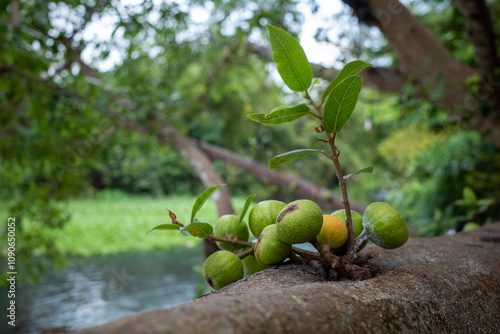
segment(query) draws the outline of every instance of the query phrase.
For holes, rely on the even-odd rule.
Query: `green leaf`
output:
[[[471,205],[475,205],[477,202],[477,197],[473,190],[469,187],[465,186],[463,190],[463,198],[467,203]]]
[[[344,67],[329,85],[324,92],[322,98],[324,101],[328,97],[337,85],[345,79],[358,73],[363,69],[372,65],[361,60],[356,60],[351,62],[350,62],[344,66]]]
[[[179,230],[180,226],[176,224],[161,224],[156,226],[147,232],[146,235],[152,231],[155,230]]]
[[[256,195],[254,194],[247,197],[245,204],[241,212],[238,223],[236,229],[236,231],[238,231],[239,225],[243,220],[246,213],[252,201],[255,197]]]
[[[371,173],[373,171],[374,167],[372,166],[370,166],[357,171],[353,173],[343,177],[345,179],[343,180],[348,180],[350,178],[355,175],[357,175],[361,173]]]
[[[299,92],[306,91],[311,86],[312,80],[312,69],[303,49],[295,38],[285,31],[279,28],[267,24],[267,26],[270,36],[271,47],[272,51],[272,57],[277,66],[278,71],[285,84],[293,91]]]
[[[270,171],[274,169],[280,165],[289,161],[296,159],[315,153],[320,153],[323,151],[311,149],[298,149],[300,150],[295,150],[284,153],[273,157],[269,162]]]
[[[301,104],[296,106],[288,108],[284,107],[278,107],[272,110],[268,115],[262,114],[253,114],[247,116],[254,121],[259,122],[265,125],[273,125],[285,123],[290,122],[310,113],[309,107],[305,104]]]
[[[212,193],[220,187],[224,185],[222,184],[223,185],[219,185],[211,187],[207,189],[201,194],[199,195],[194,204],[192,209],[191,220],[189,221],[193,222],[197,213],[202,207],[206,201],[212,194]]]
[[[204,238],[208,236],[213,232],[213,228],[210,224],[206,223],[198,222],[194,222],[184,228],[184,230],[188,232],[191,235],[195,237]]]
[[[362,86],[363,80],[360,76],[352,76],[347,78],[337,85],[330,96],[325,105],[324,111],[323,124],[325,131],[332,133],[335,132],[339,132],[350,117],[355,107]]]

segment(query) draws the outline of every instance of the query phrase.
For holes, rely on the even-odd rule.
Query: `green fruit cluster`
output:
[[[234,215],[226,215],[221,217],[216,221],[213,233],[215,237],[228,239],[228,242],[216,241],[222,250],[211,255],[205,262],[203,266],[203,275],[209,284],[215,289],[219,289],[244,277],[265,269],[269,266],[281,263],[291,256],[292,244],[298,244],[314,240],[329,245],[331,252],[338,254],[346,253],[348,243],[345,210],[338,210],[329,215],[323,215],[321,208],[313,201],[302,199],[286,204],[280,201],[270,200],[261,202],[254,206],[249,215],[249,226]],[[376,202],[369,205],[362,215],[355,211],[351,211],[354,232],[354,236],[369,239],[382,248],[393,249],[402,246],[407,240],[409,236],[409,231],[403,216],[394,208],[386,203]],[[235,241],[247,241],[249,237],[249,229],[258,240],[253,247],[253,252],[247,248],[241,258],[232,251],[240,250],[245,247]],[[367,240],[365,240],[359,247],[358,251],[366,245]]]
[[[250,275],[267,268],[268,266],[281,263],[291,255],[292,244],[307,242],[315,238],[321,229],[323,222],[322,211],[317,204],[309,200],[298,200],[287,204],[274,200],[267,200],[256,204],[249,214],[249,226],[243,220],[238,224],[239,218],[234,215],[223,215],[214,224],[213,235],[218,238],[225,238],[228,242],[216,241],[221,250],[211,255],[205,262],[203,266],[203,274],[205,278],[214,289],[219,289],[240,279],[245,275]],[[254,247],[254,255],[248,255],[241,260],[234,252],[245,247],[234,242],[236,240],[247,241],[249,237],[248,228],[258,239]]]

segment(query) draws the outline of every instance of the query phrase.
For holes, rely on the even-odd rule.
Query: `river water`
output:
[[[1,320],[0,333],[12,333],[16,332],[31,333],[44,328],[67,327],[74,329],[105,323],[134,313],[177,305],[197,298],[199,287],[203,288],[201,275],[196,273],[195,266],[201,264],[203,254],[200,246],[192,248],[177,248],[167,251],[157,251],[137,253],[124,253],[113,255],[71,258],[69,264],[60,270],[49,270],[39,279],[36,285],[29,285],[18,282],[16,289],[16,327],[14,331],[7,323],[7,317]],[[7,290],[3,286],[0,290],[2,300],[6,300]],[[2,305],[7,305],[5,301]]]

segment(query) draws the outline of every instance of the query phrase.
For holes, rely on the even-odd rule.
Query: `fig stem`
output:
[[[363,230],[360,235],[356,238],[355,243],[355,250],[356,252],[363,243],[364,242],[369,239],[369,236],[366,230],[367,229],[363,229]]]
[[[254,254],[254,246],[256,245],[252,245],[250,249],[247,250],[236,254],[240,259],[242,259],[246,257],[247,256]]]
[[[232,239],[226,238],[216,237],[212,235],[205,237],[210,240],[228,243],[235,245],[241,245],[249,247],[253,247],[254,245],[254,243],[244,241],[237,239]]]
[[[325,132],[333,155],[329,157],[332,161],[335,167],[336,172],[343,199],[343,203],[346,214],[346,224],[348,231],[348,244],[346,253],[347,259],[351,262],[353,261],[356,255],[355,241],[356,238],[354,232],[350,207],[347,191],[346,184],[346,180],[344,179],[340,164],[338,158],[339,152],[335,144],[336,132],[330,133],[326,131]],[[321,122],[323,121],[323,116],[321,108],[322,104],[324,100],[319,105],[315,103],[306,90],[306,97],[311,105],[313,106],[317,113]]]
[[[318,242],[317,238],[312,239],[308,242],[315,247],[318,251],[321,257],[320,261],[324,262],[333,263],[337,258],[338,260],[337,256],[331,253],[322,245]]]
[[[321,256],[318,252],[314,252],[302,249],[295,246],[292,246],[292,252],[298,254],[296,255],[300,255],[302,257],[311,257],[317,259]]]
[[[348,245],[346,255],[350,262],[354,260],[356,252],[355,243],[356,238],[354,232],[351,213],[350,209],[350,205],[347,192],[346,184],[346,180],[344,179],[339,160],[338,158],[339,154],[335,144],[335,134],[326,133],[327,135],[332,152],[332,160],[334,164],[336,171],[337,176],[341,190],[343,199],[343,203],[346,215],[346,223],[348,231]]]

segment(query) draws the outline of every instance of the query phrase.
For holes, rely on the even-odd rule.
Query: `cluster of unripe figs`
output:
[[[345,254],[348,243],[348,231],[346,223],[346,211],[342,209],[325,216],[321,209],[315,202],[305,199],[300,199],[287,204],[276,200],[267,200],[257,203],[250,212],[248,226],[235,215],[225,215],[220,217],[214,225],[213,236],[217,238],[217,243],[221,250],[214,253],[207,258],[203,266],[202,274],[213,289],[219,289],[248,276],[296,256],[293,245],[309,242],[325,247],[333,254],[340,255]],[[362,215],[355,211],[351,210],[351,214],[354,233],[356,237],[356,251],[361,250],[369,240],[381,247],[388,249],[397,248],[405,244],[409,236],[409,231],[404,218],[395,208],[385,202],[374,202],[367,207]],[[256,243],[249,243],[249,230],[257,239]]]

